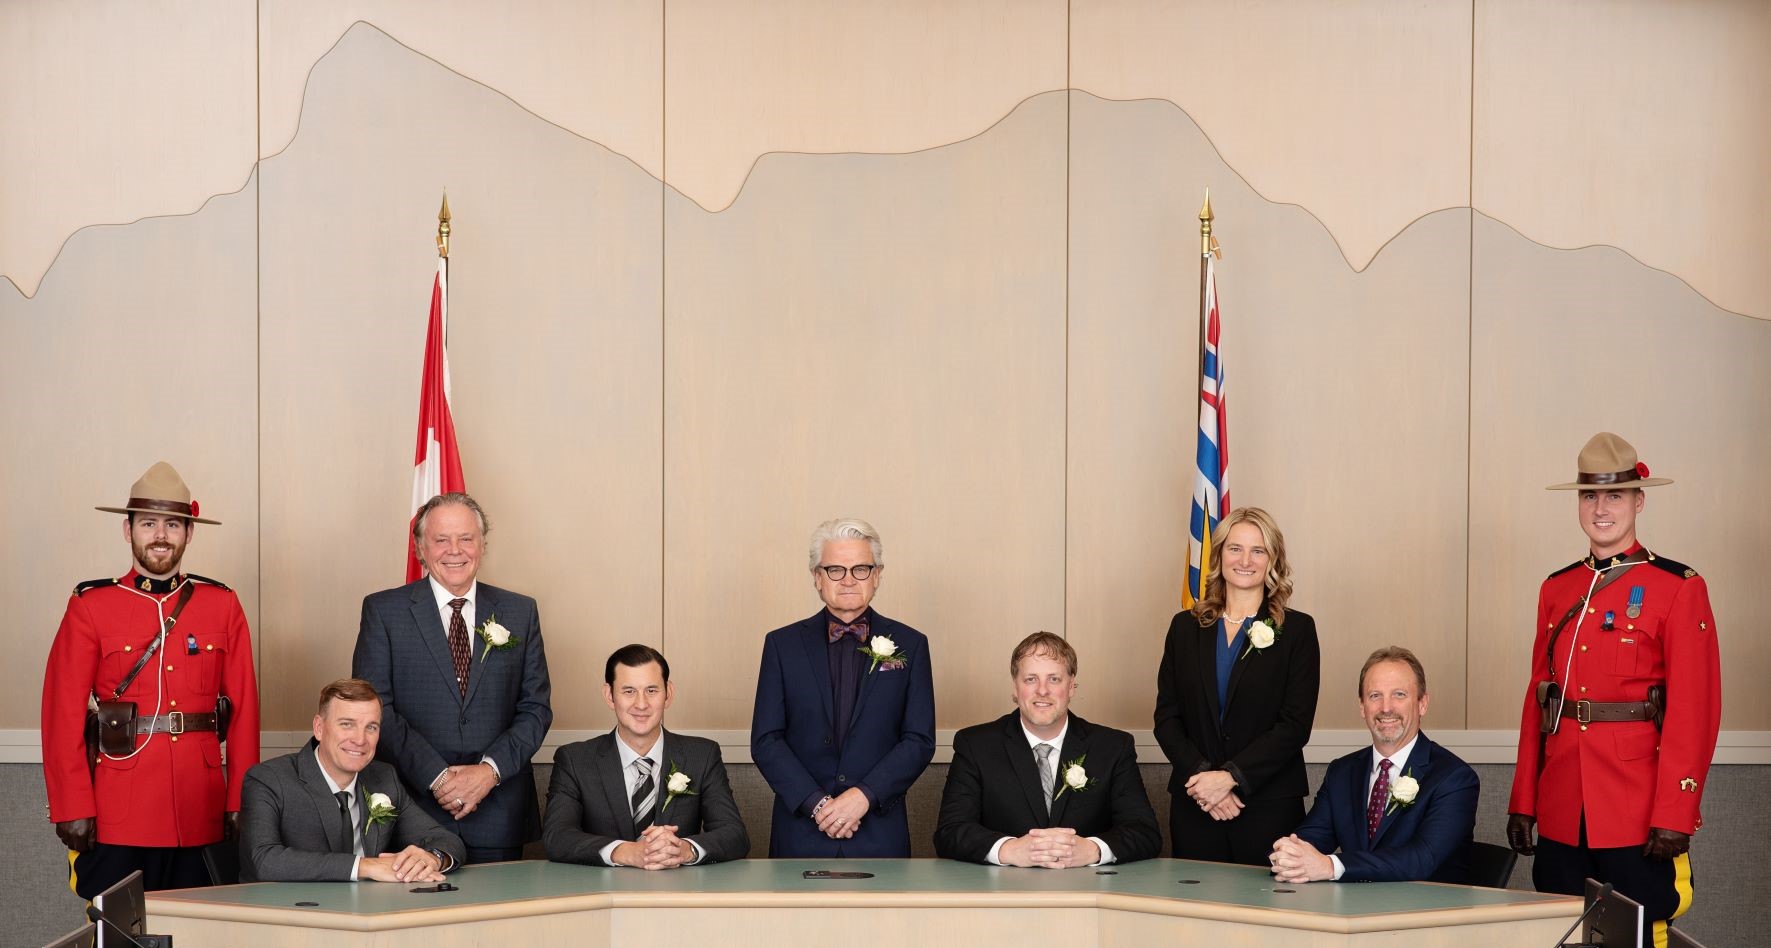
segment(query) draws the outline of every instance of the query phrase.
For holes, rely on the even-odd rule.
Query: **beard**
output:
[[[132,541],[131,545],[137,565],[146,573],[158,576],[168,576],[177,572],[185,547],[184,542],[174,542],[170,540],[160,540],[144,543]]]

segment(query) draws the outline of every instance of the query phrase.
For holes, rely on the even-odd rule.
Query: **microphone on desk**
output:
[[[137,948],[172,948],[172,936],[145,935],[138,939],[94,907],[88,904],[85,913],[89,921],[109,927],[124,938],[128,944]]]
[[[1603,905],[1604,901],[1613,891],[1615,886],[1611,883],[1608,882],[1601,884],[1592,902],[1557,942],[1553,948],[1581,948],[1589,943],[1582,942],[1571,945],[1566,941],[1593,913]]]

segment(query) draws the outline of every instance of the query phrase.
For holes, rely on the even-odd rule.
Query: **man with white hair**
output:
[[[775,792],[769,854],[773,858],[903,858],[911,855],[904,795],[933,757],[935,717],[928,639],[917,630],[876,613],[870,606],[884,573],[883,551],[878,532],[864,520],[840,519],[822,523],[811,537],[809,570],[824,607],[808,618],[773,631],[765,638],[751,728],[752,759]]]

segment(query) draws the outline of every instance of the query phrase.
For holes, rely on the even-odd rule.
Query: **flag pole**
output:
[[[1201,248],[1199,279],[1199,326],[1197,344],[1197,359],[1198,371],[1194,388],[1195,399],[1203,386],[1209,315],[1207,308],[1206,290],[1208,261],[1212,254],[1214,242],[1212,235],[1214,215],[1211,205],[1208,185],[1205,191],[1204,202],[1198,216],[1200,222]]]
[[[436,241],[439,257],[447,258],[449,254],[449,243],[451,231],[451,215],[445,190],[443,194],[441,207],[439,211]]]

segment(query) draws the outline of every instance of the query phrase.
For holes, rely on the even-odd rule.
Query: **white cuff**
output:
[[[986,860],[989,864],[1000,866],[1005,865],[1000,858],[1000,851],[1003,846],[1012,839],[1009,837],[1003,837],[996,842],[987,853]]]
[[[354,882],[359,881],[358,871],[362,857],[355,857],[353,861],[350,877],[350,881]]]
[[[691,839],[684,840],[692,847],[695,854],[694,858],[684,865],[698,865],[705,859],[706,855],[704,849],[695,841]]]
[[[1337,855],[1331,854],[1329,856],[1333,866],[1333,870],[1331,878],[1332,881],[1337,881],[1341,878],[1345,871],[1344,865]]]
[[[1107,865],[1115,862],[1115,857],[1110,847],[1103,840],[1098,837],[1088,837],[1088,839],[1096,844],[1100,851],[1100,860],[1092,865]]]
[[[612,856],[616,848],[624,842],[623,840],[616,840],[603,847],[599,852],[599,856],[604,864],[610,866],[618,865],[612,861]]]
[[[494,774],[496,782],[502,783],[502,775],[498,766],[494,760],[488,756],[483,756],[480,762],[489,766]]]

